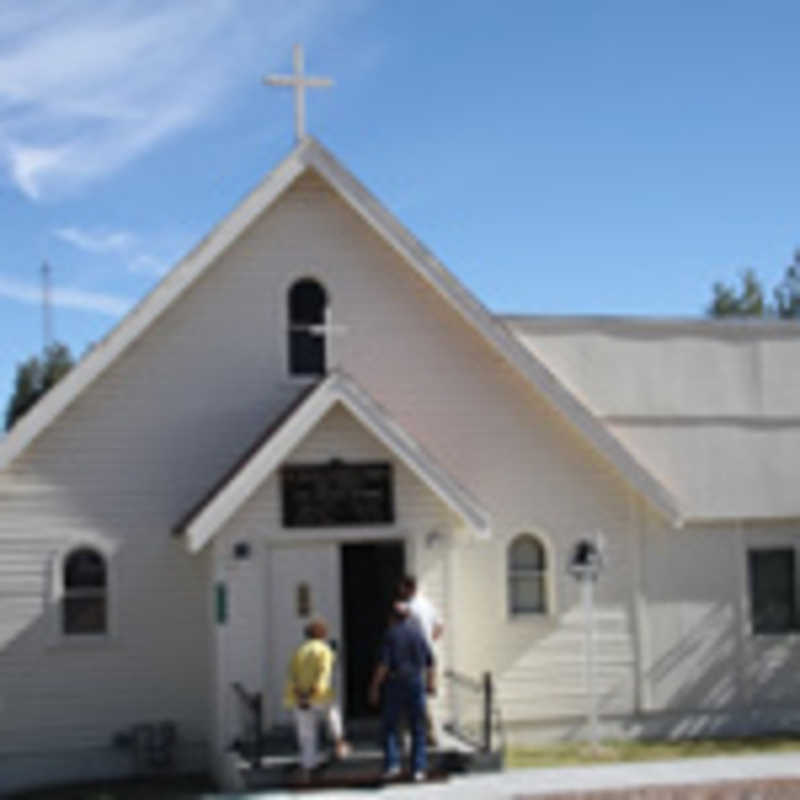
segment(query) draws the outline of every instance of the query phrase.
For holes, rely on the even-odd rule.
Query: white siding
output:
[[[416,479],[398,465],[397,531],[402,531],[425,589],[454,622],[443,650],[464,673],[495,672],[507,716],[569,716],[583,704],[577,588],[565,574],[566,555],[575,539],[601,529],[610,544],[609,568],[598,587],[600,684],[606,713],[629,714],[649,691],[653,708],[676,708],[687,691],[683,662],[659,672],[671,653],[690,647],[696,687],[713,680],[717,706],[727,704],[732,679],[704,641],[690,634],[707,619],[715,637],[737,618],[727,581],[737,558],[720,534],[667,531],[645,514],[631,514],[631,492],[614,469],[336,196],[316,177],[306,174],[221,257],[216,265],[171,308],[0,477],[0,758],[21,751],[50,753],[74,747],[105,748],[114,732],[141,720],[174,718],[186,740],[202,748],[212,739],[212,682],[221,685],[234,674],[251,684],[258,681],[257,652],[266,650],[266,628],[257,621],[265,587],[259,552],[278,528],[276,482],[268,481],[207,553],[190,557],[169,530],[289,402],[300,386],[286,377],[286,290],[299,276],[314,275],[325,284],[346,334],[335,342],[338,363],[491,512],[494,539],[478,544],[453,531],[444,544],[428,548],[425,537],[434,529],[453,530],[454,520]],[[103,646],[83,648],[53,644],[50,563],[70,542],[97,541],[111,552],[115,637]],[[512,536],[527,529],[545,536],[550,546],[553,611],[545,621],[508,620],[504,552]],[[368,458],[379,446],[336,408],[292,456],[297,459]],[[236,579],[230,610],[244,610],[230,629],[213,633],[209,615],[213,578],[227,569]],[[782,686],[793,686],[784,665],[793,649],[783,641],[752,645],[748,670],[771,669]],[[247,640],[249,650],[236,650],[224,675],[210,656],[217,634]],[[637,618],[654,626],[648,664],[635,668]],[[230,564],[230,544],[242,536],[255,542],[252,562]],[[708,581],[697,564],[714,553],[723,571]],[[637,579],[646,586],[645,615],[634,613]],[[673,583],[658,570],[687,571],[686,587]],[[771,684],[769,697],[788,696]],[[765,693],[750,680],[753,697]]]

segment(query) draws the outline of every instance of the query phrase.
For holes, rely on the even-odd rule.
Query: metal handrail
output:
[[[499,740],[499,750],[504,748],[502,718],[496,702],[494,683],[491,672],[484,672],[480,680],[448,668],[444,673],[444,677],[459,686],[481,695],[482,718],[479,737],[471,737],[461,729],[457,719],[454,728],[453,733],[470,744],[477,747],[484,753],[491,753],[495,749],[494,732],[496,727]]]
[[[252,716],[253,730],[254,734],[252,745],[246,747],[251,752],[243,755],[249,755],[250,764],[255,767],[259,765],[262,753],[262,747],[264,739],[262,725],[262,695],[259,693],[249,693],[240,683],[237,682],[230,684],[235,694]]]

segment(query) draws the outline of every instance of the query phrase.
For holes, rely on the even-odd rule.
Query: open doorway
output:
[[[345,708],[348,719],[360,719],[374,715],[377,711],[369,706],[367,700],[368,687],[388,617],[396,586],[404,571],[405,563],[404,543],[399,541],[342,544],[341,564],[342,574],[342,612],[346,694]]]

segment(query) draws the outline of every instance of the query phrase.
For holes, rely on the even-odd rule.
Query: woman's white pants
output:
[[[295,726],[300,754],[300,766],[305,769],[313,769],[317,764],[317,739],[318,727],[320,718],[324,718],[331,739],[335,742],[341,740],[343,735],[341,718],[338,708],[332,704],[310,706],[308,709],[294,708],[294,715]]]

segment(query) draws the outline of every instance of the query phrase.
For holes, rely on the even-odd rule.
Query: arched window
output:
[[[327,295],[325,289],[317,282],[311,279],[302,279],[293,284],[289,292],[288,301],[289,320],[288,339],[288,351],[289,371],[290,375],[305,376],[324,375],[326,370],[325,359],[325,338],[323,329],[327,304]]]
[[[105,559],[97,550],[87,547],[81,547],[70,552],[64,560],[63,566],[62,628],[64,634],[101,634],[107,632],[107,571]]]
[[[547,612],[546,561],[546,551],[539,539],[528,533],[517,535],[508,548],[508,584],[509,610],[512,615],[531,614],[543,614]]]

